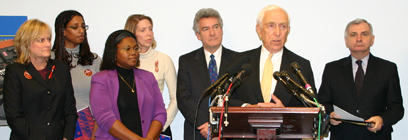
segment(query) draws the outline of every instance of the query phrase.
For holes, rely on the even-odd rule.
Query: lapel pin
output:
[[[84,74],[87,76],[92,76],[92,70],[88,69],[86,69],[85,71],[84,69]]]
[[[26,70],[24,73],[24,76],[28,79],[32,79],[32,77]]]

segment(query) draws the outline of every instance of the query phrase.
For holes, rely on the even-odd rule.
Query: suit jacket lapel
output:
[[[353,74],[353,72],[351,56],[350,56],[344,60],[343,66],[341,71],[342,71],[343,76],[342,76],[345,80],[350,92],[345,94],[353,94],[350,96],[353,96],[356,101],[358,100],[357,89],[356,90]]]
[[[219,70],[218,78],[224,74],[227,69],[231,64],[230,63],[230,58],[232,58],[232,56],[229,56],[232,54],[228,54],[227,50],[222,46],[221,50],[222,49],[223,49],[222,52],[221,58],[221,62]]]
[[[376,57],[374,56],[370,53],[369,56],[370,54],[369,58],[368,63],[365,74],[362,88],[361,92],[360,99],[366,95],[369,90],[369,87],[374,87],[371,84],[373,83],[369,81],[374,81],[374,80],[378,74],[379,66],[380,65],[377,65]]]
[[[282,102],[285,106],[285,104],[289,104],[289,102],[293,95],[287,96],[283,94],[289,94],[285,88],[280,82],[281,81],[277,81],[276,87],[275,88],[274,95],[278,97]],[[288,50],[287,50],[285,46],[283,49],[282,59],[280,69],[281,72],[283,70],[288,72],[289,74],[290,72],[289,67],[288,67],[294,60],[290,59],[293,58],[289,55],[291,55]]]
[[[48,86],[46,82],[42,77],[40,74],[32,64],[33,63],[29,63],[27,67],[27,71],[33,78],[35,80],[39,83],[45,87],[49,87]]]
[[[133,68],[134,76],[136,85],[137,97],[138,97],[139,111],[142,112],[142,107],[143,109],[142,105],[144,104],[144,94],[142,94],[148,90],[146,89],[145,88],[147,87],[142,80],[142,75],[138,73],[138,72],[136,68]]]
[[[105,78],[109,78],[107,79],[110,80],[110,84],[112,85],[108,85],[111,87],[109,92],[110,92],[112,96],[111,95],[113,103],[114,104],[115,104],[116,106],[119,92],[119,81],[116,69],[112,70],[109,70],[108,76]],[[118,110],[117,106],[116,109]]]
[[[254,54],[250,54],[249,56],[254,56],[251,60],[250,64],[252,68],[252,74],[249,75],[251,82],[251,86],[253,90],[252,93],[254,93],[257,100],[259,101],[263,101],[263,97],[260,85],[260,80],[259,82],[260,76],[259,70],[260,64],[260,59],[261,47],[255,50]]]
[[[202,46],[202,48],[198,50],[194,58],[194,59],[196,63],[194,65],[196,70],[200,77],[201,82],[203,83],[204,87],[208,87],[211,83],[208,70],[206,64],[207,64],[204,53],[204,49]]]

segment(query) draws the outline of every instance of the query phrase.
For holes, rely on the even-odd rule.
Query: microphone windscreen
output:
[[[292,72],[296,73],[299,69],[300,71],[300,65],[296,62],[292,62],[290,65]]]
[[[240,69],[243,64],[248,63],[251,59],[247,56],[243,56],[245,57],[242,57],[227,69],[226,72],[227,73],[231,76],[236,73],[237,73],[239,69]]]
[[[242,76],[242,77],[247,75],[250,74],[252,69],[250,64],[246,63],[242,65],[241,70],[244,70],[245,71]]]
[[[273,77],[278,81],[280,81],[280,76],[281,76],[279,71],[275,71],[273,74]]]
[[[286,78],[286,77],[290,77],[288,73],[287,72],[287,71],[282,70],[281,72],[280,70],[280,74],[281,78],[282,76]]]

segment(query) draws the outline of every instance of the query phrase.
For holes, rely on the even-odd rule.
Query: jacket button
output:
[[[144,123],[144,120],[142,120],[142,123]]]
[[[47,91],[47,94],[50,94],[50,91]]]
[[[47,107],[47,110],[50,110],[50,107]]]
[[[358,110],[355,111],[358,113],[360,113],[360,111]]]
[[[50,124],[50,122],[47,122],[47,126],[51,125]]]

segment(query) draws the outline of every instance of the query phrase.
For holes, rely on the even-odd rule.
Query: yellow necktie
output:
[[[261,83],[261,87],[263,98],[265,103],[269,103],[271,99],[270,98],[272,80],[273,72],[273,65],[271,59],[273,55],[271,52],[268,56],[267,61],[266,59],[265,65],[263,70],[263,74]]]

